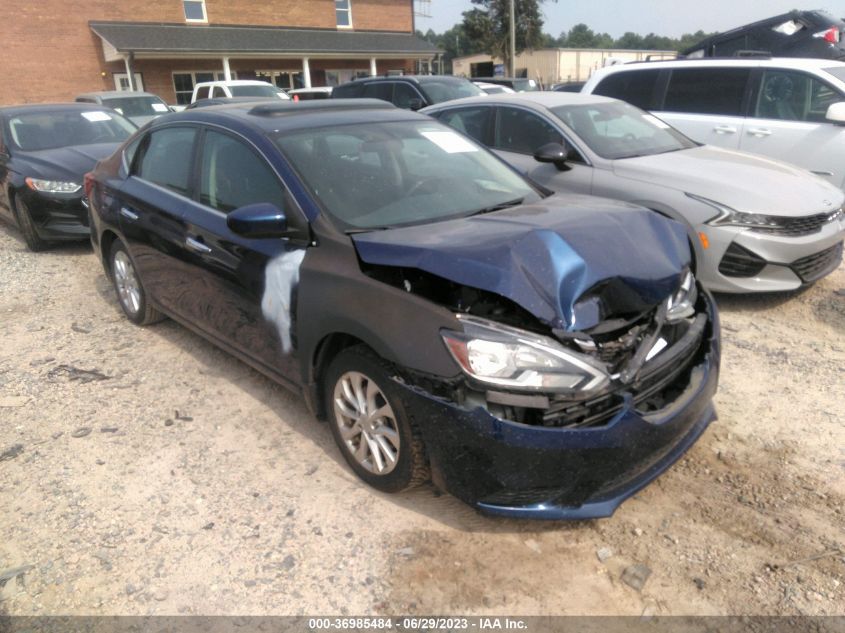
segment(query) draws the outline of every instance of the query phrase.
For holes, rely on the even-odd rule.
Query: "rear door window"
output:
[[[744,116],[743,102],[750,73],[750,68],[677,68],[672,70],[662,110],[669,112],[739,116]]]
[[[133,175],[166,188],[183,195],[188,195],[194,144],[196,137],[196,127],[169,127],[150,133],[140,151],[142,152],[138,157]]]
[[[593,91],[596,94],[625,101],[642,109],[653,109],[653,97],[660,73],[659,69],[624,71],[611,74],[599,83]]]
[[[488,146],[492,145],[490,121],[494,108],[481,106],[483,107],[471,107],[449,110],[440,113],[436,116],[440,121]]]
[[[365,98],[372,98],[379,99],[390,102],[392,99],[393,82],[373,82],[365,85],[362,92],[361,96]]]

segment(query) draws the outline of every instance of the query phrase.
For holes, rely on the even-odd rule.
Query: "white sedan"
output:
[[[835,270],[841,262],[845,232],[844,194],[841,190],[807,171],[775,160],[696,143],[654,116],[618,100],[592,95],[558,92],[540,92],[456,100],[426,108],[424,112],[483,143],[532,179],[547,188],[625,200],[651,209],[684,223],[694,251],[697,277],[713,291],[744,292],[792,290],[815,281]]]

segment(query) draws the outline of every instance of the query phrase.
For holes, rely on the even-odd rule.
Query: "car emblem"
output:
[[[826,206],[831,206],[832,204],[832,202],[828,200],[824,200],[823,203]]]

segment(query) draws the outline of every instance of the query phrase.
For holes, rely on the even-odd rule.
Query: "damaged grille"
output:
[[[825,250],[797,260],[790,264],[790,268],[799,276],[804,283],[810,283],[824,276],[831,271],[838,267],[843,255],[843,243],[841,242]]]
[[[635,381],[622,390],[582,402],[553,401],[542,415],[542,424],[551,426],[584,427],[604,423],[624,407],[626,395],[630,395],[640,412],[647,413],[662,408],[674,400],[687,385],[689,371],[697,359],[696,351],[700,348],[705,332],[707,321],[705,314],[699,314],[681,338],[671,347],[645,365]]]

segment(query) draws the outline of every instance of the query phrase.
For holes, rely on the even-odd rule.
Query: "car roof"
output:
[[[302,88],[287,90],[288,94],[298,94],[314,92],[330,92],[334,89],[330,86],[320,87]]]
[[[375,99],[330,99],[332,100],[286,101],[271,102],[265,101],[254,101],[247,103],[236,103],[186,110],[161,116],[150,124],[153,129],[167,124],[179,122],[213,123],[227,125],[234,128],[245,127],[265,133],[296,130],[335,125],[414,120],[431,121],[428,117],[408,110],[397,108],[388,102]]]
[[[388,76],[371,76],[359,78],[345,84],[354,83],[359,83],[377,81],[407,81],[420,83],[424,83],[437,81],[458,82],[470,81],[465,78],[448,75],[390,75]]]
[[[464,98],[441,103],[421,110],[421,112],[438,111],[464,105],[480,104],[523,105],[539,110],[547,108],[570,105],[581,105],[601,103],[610,103],[618,101],[612,98],[591,94],[572,93],[549,91],[536,91],[538,92],[496,94]]]
[[[114,110],[105,106],[93,103],[84,103],[71,102],[67,103],[39,104],[24,104],[0,107],[0,113],[7,114],[12,116],[22,114],[41,112],[74,111],[85,111],[98,110],[107,112],[113,114]]]
[[[114,90],[112,91],[102,91],[82,93],[76,96],[76,98],[96,97],[103,98],[145,96],[158,97],[153,93],[142,91],[126,91]]]
[[[267,85],[274,87],[270,82],[257,80],[214,80],[216,81],[200,82],[194,85],[195,87],[204,86],[229,86],[252,85]]]
[[[645,62],[636,62],[611,66],[597,70],[595,74],[603,75],[638,69],[655,68],[653,69],[694,67],[770,67],[787,68],[801,70],[820,70],[837,67],[845,68],[845,62],[824,59],[806,58],[777,57],[773,58],[748,57],[746,58],[708,58]]]

